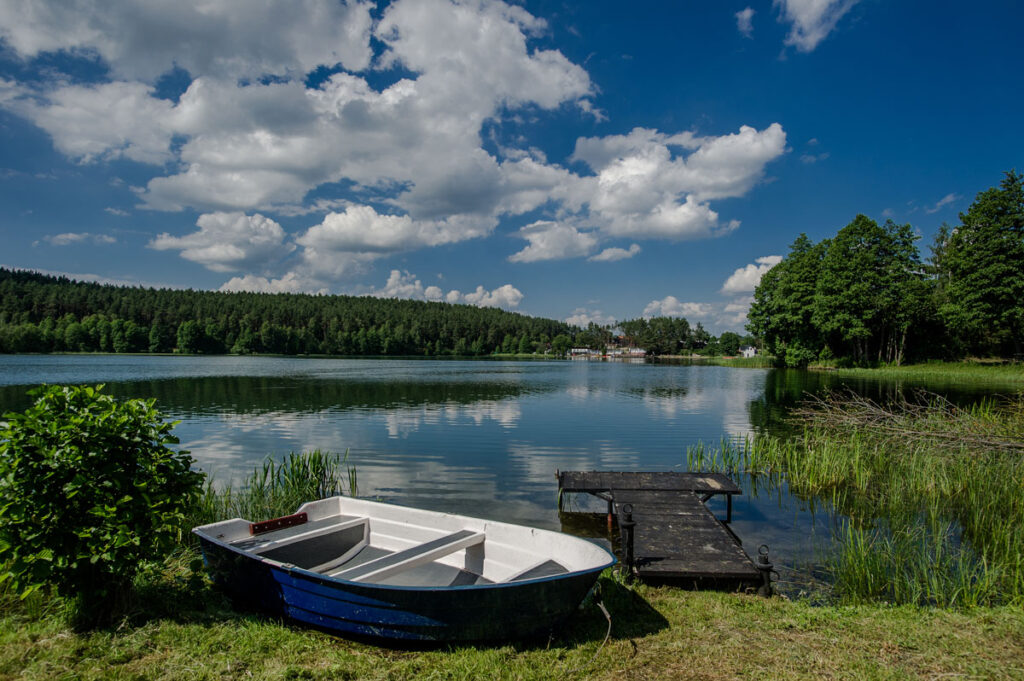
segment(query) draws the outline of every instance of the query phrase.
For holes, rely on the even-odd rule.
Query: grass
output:
[[[1024,616],[1012,608],[979,608],[968,612],[873,605],[816,607],[805,603],[743,595],[638,586],[631,590],[604,576],[601,589],[614,624],[611,639],[600,649],[607,623],[595,604],[588,604],[548,639],[489,646],[461,646],[414,650],[389,649],[341,639],[234,610],[215,590],[189,591],[172,569],[150,581],[146,610],[115,628],[87,633],[71,633],[57,616],[31,616],[18,607],[0,611],[0,679],[371,679],[708,679],[758,678],[773,679],[865,678],[891,679],[978,678],[1021,678],[1024,674]]]
[[[208,479],[203,495],[187,522],[191,527],[229,518],[267,519],[290,514],[303,502],[346,493],[355,497],[358,493],[358,481],[356,467],[347,464],[348,452],[343,455],[315,450],[310,452],[291,453],[280,462],[268,457],[246,480],[239,488],[217,486],[214,480]]]
[[[735,474],[743,472],[777,481],[784,477],[792,494],[828,504],[834,513],[849,518],[835,536],[838,548],[833,567],[836,597],[845,602],[879,601],[956,607],[1000,604],[1024,605],[1024,453],[1024,397],[961,408],[933,395],[921,393],[916,401],[884,406],[852,395],[827,397],[797,413],[806,426],[800,435],[790,438],[766,436],[738,446],[726,442],[717,448],[693,447],[686,454],[690,470],[719,470]]]
[[[810,368],[834,371],[841,377],[854,378],[884,378],[896,380],[907,379],[911,380],[916,379],[927,380],[933,385],[937,382],[952,384],[988,384],[1017,385],[1024,384],[1024,363],[1007,363],[994,361],[967,360],[959,362],[945,362],[935,361],[897,366],[882,366],[875,368],[838,368],[824,365],[816,366]]]

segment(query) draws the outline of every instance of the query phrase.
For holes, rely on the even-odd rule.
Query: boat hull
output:
[[[545,633],[573,613],[595,584],[603,568],[514,583],[451,587],[408,587],[365,584],[335,580],[305,570],[261,562],[200,537],[207,567],[215,583],[237,602],[254,607],[270,615],[287,618],[337,634],[409,641],[484,641],[517,639]]]
[[[295,514],[256,523],[237,518],[195,528],[211,578],[238,603],[338,634],[409,641],[483,641],[516,639],[546,633],[576,610],[604,570],[616,561],[606,549],[581,539],[541,529],[345,497],[334,497],[303,504]]]

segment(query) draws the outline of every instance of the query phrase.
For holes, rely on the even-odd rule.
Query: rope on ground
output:
[[[595,602],[604,615],[608,623],[606,634],[601,644],[588,661],[566,672],[567,676],[573,674],[591,665],[597,657],[609,639],[612,629],[612,619],[602,600],[598,599]]]

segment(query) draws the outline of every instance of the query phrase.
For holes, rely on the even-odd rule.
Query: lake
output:
[[[359,494],[419,507],[560,529],[555,470],[685,470],[686,446],[743,439],[759,432],[781,432],[787,411],[806,393],[844,386],[876,398],[909,387],[889,381],[842,381],[832,373],[722,367],[705,365],[578,361],[531,361],[73,355],[0,355],[0,411],[21,410],[29,403],[25,389],[40,383],[104,383],[115,396],[155,398],[165,416],[182,422],[173,430],[201,467],[220,482],[239,481],[268,456],[315,449],[348,453],[348,462],[357,467]],[[794,498],[783,485],[766,488],[744,478],[744,495],[735,499],[733,527],[751,555],[759,544],[769,544],[776,563],[808,574],[828,548],[835,517],[819,502]],[[971,401],[985,393],[984,389],[929,385],[958,401]]]

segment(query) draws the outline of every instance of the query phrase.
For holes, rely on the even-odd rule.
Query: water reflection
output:
[[[687,446],[786,430],[785,414],[807,394],[843,385],[874,398],[915,389],[921,382],[841,381],[835,374],[677,364],[399,360],[307,360],[292,358],[37,356],[0,356],[0,411],[27,407],[26,386],[43,382],[104,382],[115,396],[155,398],[161,411],[182,423],[174,430],[202,467],[223,482],[240,480],[268,455],[315,449],[345,452],[357,468],[360,494],[433,509],[558,529],[555,470],[683,470]],[[777,564],[813,565],[835,517],[830,502],[795,496],[781,480],[743,479],[744,494],[734,501],[734,528],[751,550],[761,543],[771,544]],[[977,399],[986,389],[946,387],[942,391],[957,402]]]

